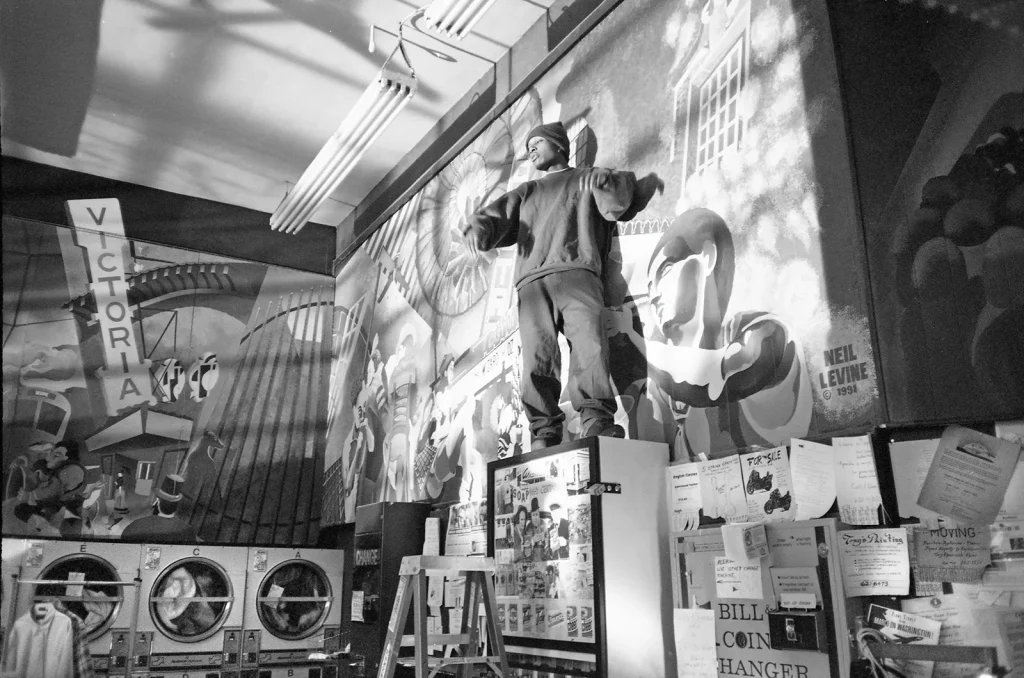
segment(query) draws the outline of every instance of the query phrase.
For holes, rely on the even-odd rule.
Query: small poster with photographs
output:
[[[587,643],[595,642],[592,506],[590,496],[584,491],[589,483],[589,453],[584,450],[574,450],[508,466],[495,471],[493,480],[495,582],[503,635]]]

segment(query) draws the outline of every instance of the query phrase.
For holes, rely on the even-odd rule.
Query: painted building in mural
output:
[[[538,123],[562,120],[571,134],[571,164],[634,171],[640,193],[614,236],[605,278],[605,326],[612,348],[618,420],[633,438],[669,442],[674,460],[713,457],[861,427],[879,418],[878,382],[869,326],[863,245],[858,232],[835,61],[824,5],[748,0],[684,1],[653,0],[624,3],[588,34],[352,254],[337,277],[337,308],[354,310],[351,339],[337,345],[327,466],[336,467],[337,507],[325,509],[333,521],[351,521],[357,504],[383,499],[446,501],[481,497],[478,472],[489,461],[530,447],[519,395],[519,354],[511,248],[472,258],[458,237],[469,214],[525,181],[539,177],[526,158],[526,134]],[[566,394],[567,438],[580,434]]]
[[[73,229],[5,218],[3,230],[4,310],[3,379],[4,534],[34,536],[74,536],[151,541],[175,540],[235,543],[314,544],[319,532],[320,492],[326,403],[321,395],[327,377],[333,309],[333,282],[330,278],[127,240],[117,199],[68,202]],[[52,451],[69,443],[78,448],[85,481],[69,488]],[[281,494],[265,492],[272,473]]]

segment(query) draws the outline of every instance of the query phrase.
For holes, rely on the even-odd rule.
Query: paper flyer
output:
[[[758,560],[769,555],[768,541],[763,523],[737,523],[722,525],[722,534],[726,557],[742,563]]]
[[[793,438],[791,442],[789,463],[794,487],[800,488],[795,497],[795,520],[807,520],[816,519],[826,514],[836,500],[835,456],[831,446]]]
[[[350,610],[351,620],[357,622],[361,622],[365,619],[363,618],[364,600],[364,591],[360,590],[353,590],[351,599]]]
[[[427,517],[425,523],[425,534],[422,555],[439,555],[440,544],[439,529],[439,518],[435,517]]]
[[[882,528],[845,531],[840,533],[840,547],[842,559],[842,569],[847,597],[877,595],[901,596],[909,594],[910,572],[907,530],[903,528]]]
[[[784,445],[772,449],[739,455],[741,474],[746,500],[747,521],[777,522],[792,519],[795,514],[793,507],[793,486],[787,449]]]
[[[832,439],[836,462],[836,483],[839,508],[843,522],[853,525],[875,525],[879,523],[878,510],[882,505],[870,436],[864,435],[851,437],[837,437]]]
[[[997,516],[997,521],[1015,521],[1024,520],[1024,448],[1022,448],[1019,460],[1004,497],[1004,501]],[[1024,446],[1024,419],[1010,422],[995,422],[995,437]]]
[[[915,551],[915,580],[959,583],[973,583],[981,581],[984,570],[991,564],[991,536],[989,530],[968,526],[963,527],[931,529],[922,528],[913,530],[913,547]]]
[[[486,555],[486,538],[487,520],[486,501],[471,501],[454,505],[449,508],[449,517],[445,541],[445,555]]]
[[[715,632],[715,616],[712,610],[697,608],[677,609],[673,609],[674,635],[678,667],[677,674],[678,678],[717,678],[718,672]]]
[[[439,606],[444,604],[445,578],[443,575],[432,575],[427,577],[427,606]]]
[[[701,492],[698,465],[693,463],[687,463],[667,467],[666,472],[668,488],[671,531],[675,532],[694,529],[699,525],[699,515],[701,508]]]
[[[877,630],[890,642],[906,644],[938,645],[942,622],[873,604],[869,607],[866,625]],[[897,668],[902,671],[907,678],[931,678],[935,662],[925,661],[904,661],[896,662]]]
[[[983,632],[976,623],[974,604],[967,596],[955,593],[903,600],[900,607],[904,611],[942,623],[939,638],[939,645],[961,646],[986,644]],[[932,678],[976,678],[981,667],[962,664],[935,663]]]
[[[949,426],[944,432],[924,483],[918,502],[921,506],[968,525],[988,525],[995,522],[1020,455],[1020,445],[959,426]]]
[[[938,448],[939,438],[891,442],[889,448],[899,516],[904,519],[916,517],[925,525],[931,528],[938,528],[941,522],[956,523],[936,512],[919,506],[917,502],[933,459]]]
[[[725,518],[728,522],[742,521],[746,513],[746,499],[744,494],[739,455],[733,455],[726,458],[696,463],[699,471],[702,508],[704,515],[709,518]]]
[[[770,571],[774,592],[782,607],[792,607],[781,603],[783,599],[804,596],[810,597],[813,602],[813,606],[823,604],[822,595],[816,567],[772,567]]]

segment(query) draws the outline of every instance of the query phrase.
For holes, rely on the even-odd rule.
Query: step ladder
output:
[[[415,653],[411,660],[417,678],[429,678],[436,675],[443,666],[457,666],[457,678],[470,678],[475,665],[487,664],[498,676],[505,678],[509,675],[502,636],[496,625],[497,614],[493,572],[495,567],[493,558],[461,556],[406,556],[402,561],[395,603],[389,624],[377,678],[393,678],[400,646],[415,646]],[[465,589],[461,633],[427,635],[427,572],[453,577],[465,576]],[[482,601],[484,606],[490,655],[477,656],[480,635],[478,610]],[[434,644],[459,644],[461,657],[429,657],[428,646]],[[403,636],[411,603],[414,609],[414,636]],[[410,665],[409,661],[403,657],[401,664]]]

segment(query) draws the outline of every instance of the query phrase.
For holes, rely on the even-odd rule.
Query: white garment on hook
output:
[[[71,618],[57,611],[52,605],[47,605],[45,614],[37,620],[33,619],[31,610],[18,618],[12,626],[4,650],[2,668],[4,676],[15,678],[73,678],[73,630]]]

